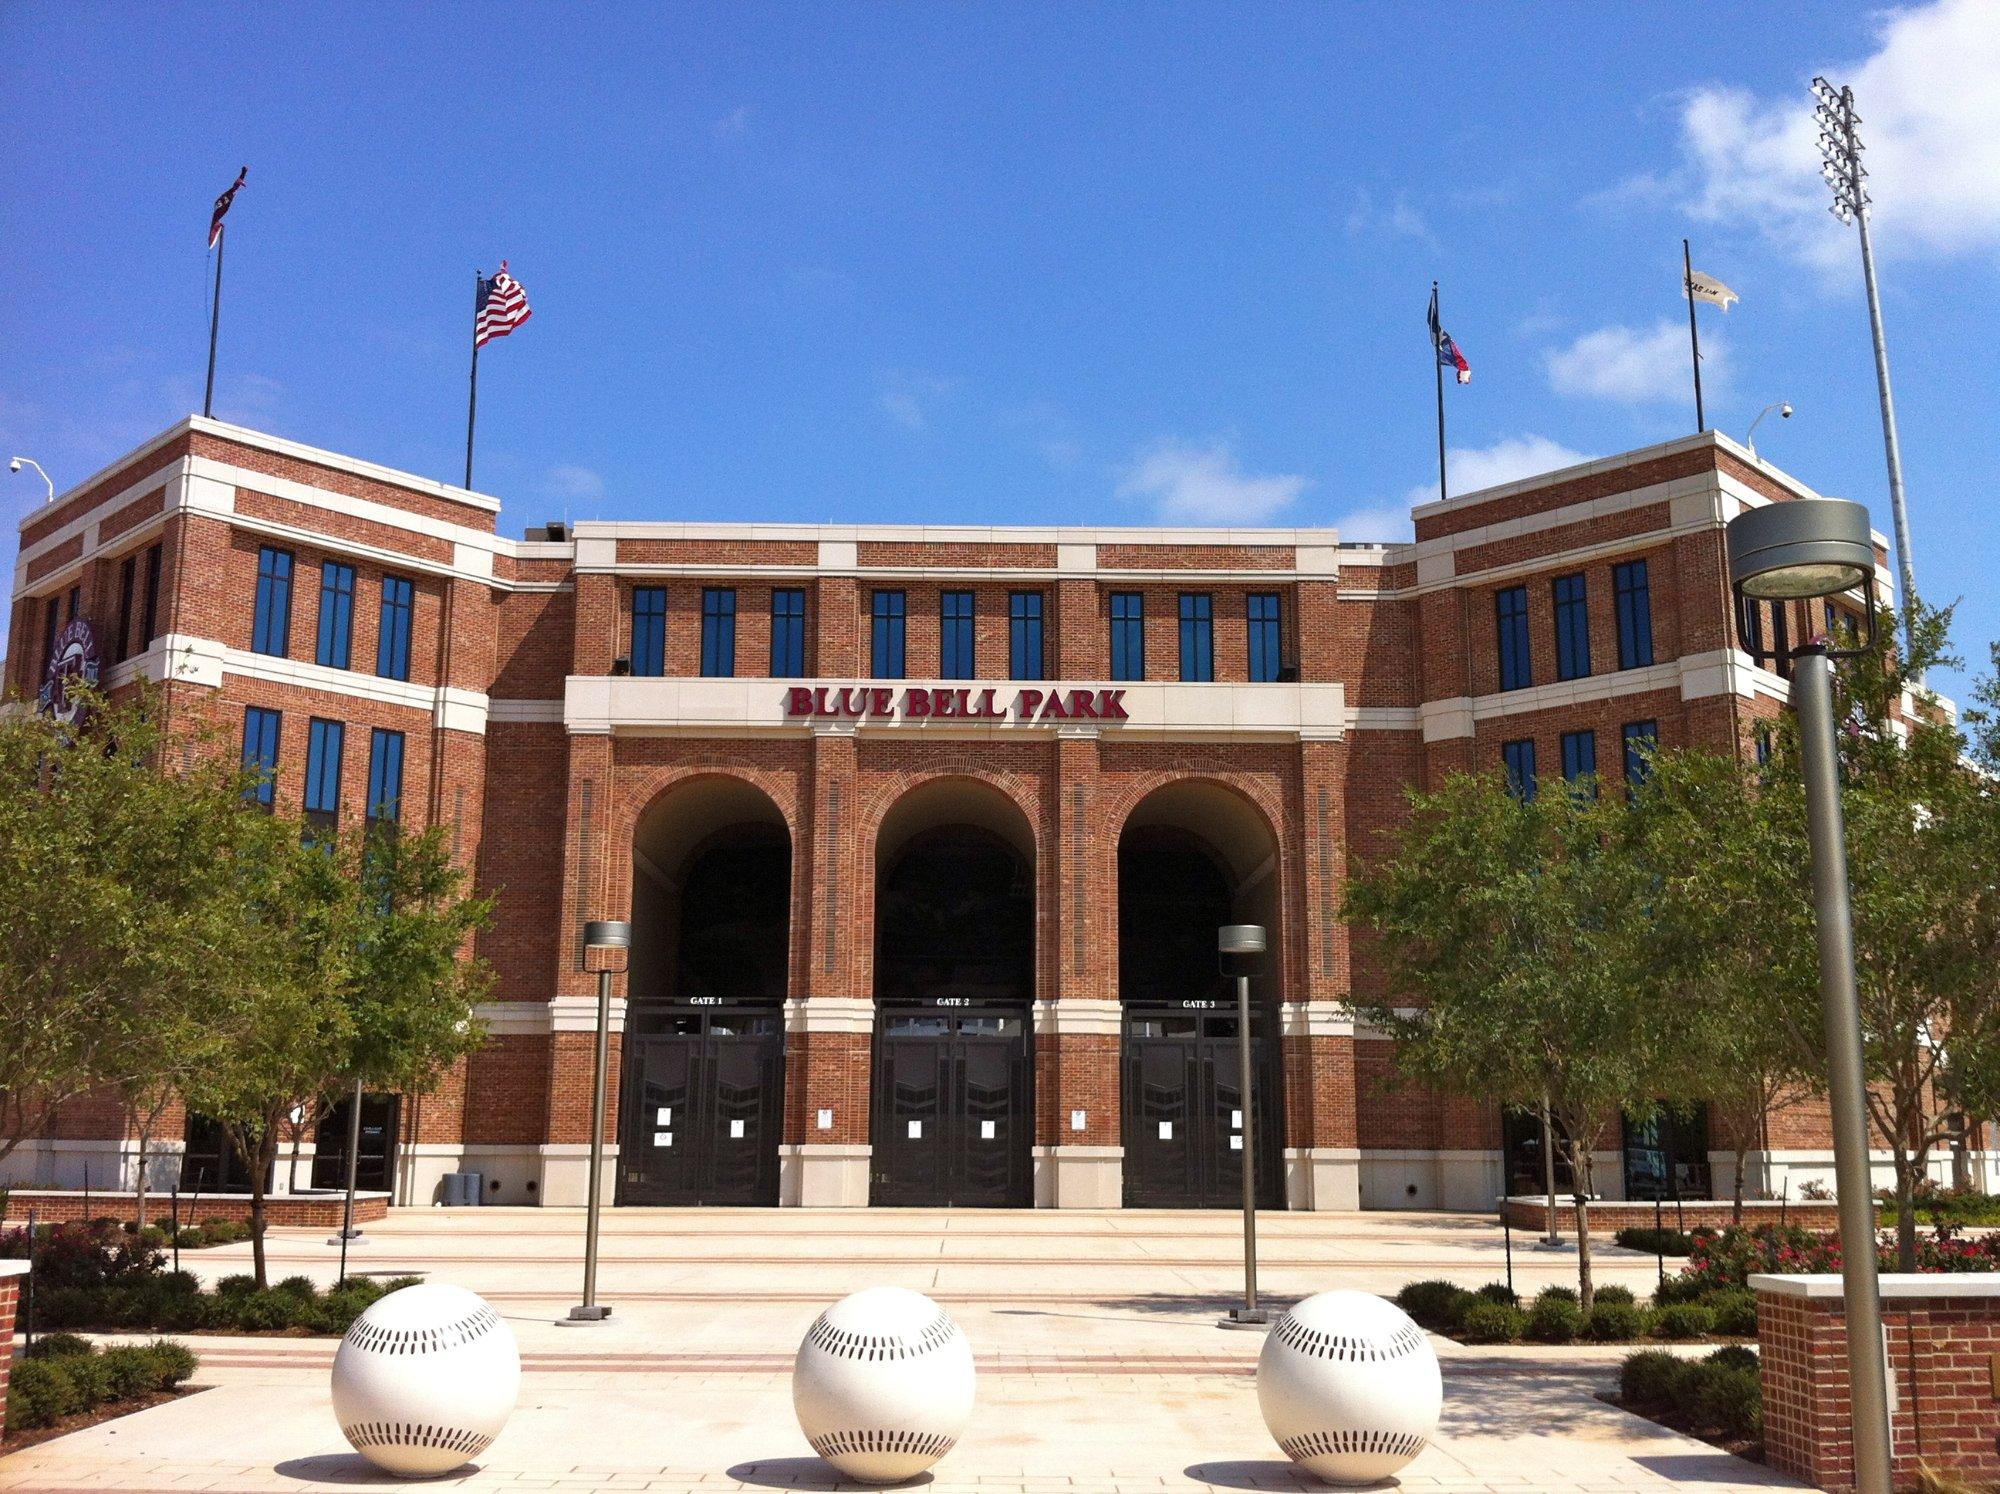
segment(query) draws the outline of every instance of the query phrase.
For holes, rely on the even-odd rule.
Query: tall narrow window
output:
[[[1553,607],[1556,630],[1558,679],[1565,680],[1587,677],[1591,672],[1586,580],[1582,573],[1556,578],[1552,584]]]
[[[1145,675],[1144,594],[1137,592],[1115,592],[1110,595],[1110,666],[1112,679],[1123,681],[1144,681]]]
[[[161,575],[162,545],[154,544],[145,554],[145,598],[139,647],[142,652],[150,647],[157,630],[159,594]]]
[[[805,674],[805,591],[801,588],[777,588],[772,591],[771,610],[771,675],[775,678],[799,678]]]
[[[1212,596],[1206,593],[1182,593],[1179,597],[1180,680],[1190,682],[1208,682],[1213,680],[1213,641]]]
[[[732,588],[705,588],[703,595],[701,654],[701,674],[707,677],[732,677],[735,671],[736,591]]]
[[[1499,590],[1495,595],[1496,632],[1498,655],[1499,687],[1503,691],[1524,688],[1532,685],[1532,671],[1527,590],[1523,585]]]
[[[327,560],[322,567],[315,660],[319,665],[339,669],[346,669],[350,662],[353,600],[355,574],[352,566]]]
[[[1566,782],[1573,783],[1582,778],[1594,778],[1596,771],[1596,744],[1595,733],[1592,729],[1563,733],[1561,741],[1563,775]]]
[[[366,816],[371,823],[395,823],[399,821],[403,783],[404,733],[376,728],[371,731],[368,797]]]
[[[413,612],[413,583],[404,577],[383,576],[379,618],[376,672],[381,677],[399,680],[409,679]]]
[[[310,723],[303,806],[307,820],[316,826],[331,829],[337,818],[340,800],[340,785],[344,747],[344,724],[313,717]]]
[[[61,624],[62,597],[52,595],[48,600],[44,617],[41,670],[45,673],[54,656],[56,634]]]
[[[1009,604],[1010,656],[1010,677],[1016,680],[1039,680],[1044,678],[1044,596],[1040,591],[1011,592]]]
[[[1781,601],[1773,601],[1770,605],[1772,625],[1772,649],[1775,655],[1775,670],[1782,678],[1789,678],[1791,673],[1790,605]]]
[[[67,594],[66,621],[74,621],[80,612],[81,594],[81,584],[71,586]]]
[[[877,590],[872,594],[871,617],[871,663],[873,676],[882,679],[903,678],[905,673],[906,593],[900,590]]]
[[[1251,593],[1247,599],[1248,654],[1249,679],[1254,682],[1271,682],[1279,679],[1281,668],[1281,597],[1275,593]]]
[[[947,679],[970,679],[976,676],[974,593],[968,590],[951,590],[940,593],[940,677]]]
[[[1739,638],[1745,650],[1761,664],[1764,651],[1763,610],[1761,602],[1745,597],[1739,604]]]
[[[660,676],[664,674],[667,593],[664,587],[638,587],[632,592],[632,633],[630,659],[633,674],[641,676]]]
[[[1536,752],[1535,743],[1531,738],[1505,742],[1502,748],[1503,761],[1509,790],[1523,800],[1533,800],[1537,791]]]
[[[1636,788],[1644,783],[1650,770],[1651,756],[1658,743],[1658,729],[1656,720],[1626,723],[1622,728],[1625,775],[1629,789]]]
[[[260,653],[281,657],[288,654],[293,558],[289,552],[265,546],[260,552],[253,622],[252,649]]]
[[[1654,652],[1648,569],[1646,560],[1635,560],[1614,566],[1615,607],[1619,639],[1620,669],[1629,669],[1651,665],[1654,661]]]
[[[242,767],[257,777],[247,792],[248,798],[268,810],[273,806],[281,729],[281,715],[278,711],[249,706],[245,711],[242,748]]]
[[[127,555],[122,562],[119,575],[119,598],[115,636],[111,642],[112,663],[122,662],[129,655],[128,642],[131,627],[135,588],[137,555]]]

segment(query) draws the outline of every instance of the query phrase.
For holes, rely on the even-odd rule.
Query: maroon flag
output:
[[[208,239],[208,248],[214,249],[222,233],[223,221],[233,202],[234,197],[244,184],[248,166],[239,169],[239,174],[234,183],[217,198],[214,205]]]

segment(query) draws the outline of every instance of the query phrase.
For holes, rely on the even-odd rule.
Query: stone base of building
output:
[[[1351,1211],[1360,1208],[1360,1172],[1362,1152],[1352,1148],[1287,1148],[1285,1152],[1286,1206],[1293,1211]]]
[[[808,1143],[780,1147],[780,1206],[812,1208],[862,1208],[869,1203],[869,1177],[872,1148],[866,1144]]]
[[[1358,1154],[1356,1208],[1375,1210],[1434,1210],[1490,1213],[1503,1186],[1504,1164],[1498,1150],[1365,1149]]]
[[[1116,1209],[1122,1206],[1123,1147],[1074,1145],[1034,1148],[1035,1203],[1038,1208],[1079,1209]]]

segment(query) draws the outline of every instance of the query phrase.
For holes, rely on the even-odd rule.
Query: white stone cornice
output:
[[[1115,1000],[1064,997],[1053,1001],[1037,1001],[1032,1008],[1033,1029],[1038,1034],[1065,1035],[1119,1036],[1123,1031],[1123,1009],[1121,1003]]]
[[[1287,1037],[1354,1037],[1356,1032],[1356,1025],[1351,1011],[1345,1004],[1324,1002],[1288,1002],[1281,1003],[1281,1033]]]
[[[876,1008],[873,1002],[865,999],[832,997],[813,997],[802,999],[789,999],[783,1004],[786,1032],[819,1033],[873,1034]]]

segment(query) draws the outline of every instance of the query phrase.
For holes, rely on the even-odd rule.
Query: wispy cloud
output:
[[[1366,188],[1356,190],[1354,201],[1344,221],[1345,231],[1349,237],[1406,237],[1436,247],[1437,241],[1423,215],[1400,192],[1389,203],[1378,203]]]
[[[605,484],[600,472],[582,465],[562,464],[549,469],[544,484],[548,496],[569,500],[598,500],[604,495]]]
[[[1392,543],[1408,541],[1414,537],[1409,503],[1400,505],[1387,504],[1359,507],[1342,514],[1333,522],[1342,541],[1372,543]]]
[[[1634,404],[1680,399],[1687,394],[1691,380],[1690,352],[1686,324],[1663,317],[1649,327],[1607,326],[1583,334],[1565,347],[1550,350],[1543,356],[1551,387],[1560,394]],[[1703,335],[1703,374],[1715,390],[1724,386],[1729,373],[1728,341],[1716,330]]]
[[[1503,438],[1485,447],[1454,447],[1447,450],[1446,467],[1450,494],[1457,496],[1565,468],[1589,460],[1587,455],[1536,433]],[[1344,540],[1375,542],[1409,541],[1413,536],[1411,509],[1439,497],[1435,479],[1428,479],[1407,489],[1400,504],[1390,503],[1359,507],[1339,517],[1334,523]]]
[[[911,430],[922,430],[927,424],[925,412],[917,398],[909,392],[900,390],[883,393],[879,401],[880,406],[893,420]]]
[[[1218,524],[1245,525],[1266,522],[1293,503],[1310,484],[1310,479],[1298,474],[1253,474],[1242,471],[1231,448],[1222,440],[1199,445],[1165,437],[1138,452],[1123,473],[1116,490],[1118,497],[1151,500],[1162,522],[1201,525]]]
[[[740,138],[748,132],[753,112],[748,106],[738,106],[715,121],[710,128],[715,139],[722,140]]]
[[[895,370],[884,376],[884,389],[877,399],[877,407],[898,424],[911,431],[921,431],[928,427],[933,407],[956,389],[957,380],[919,371]]]

